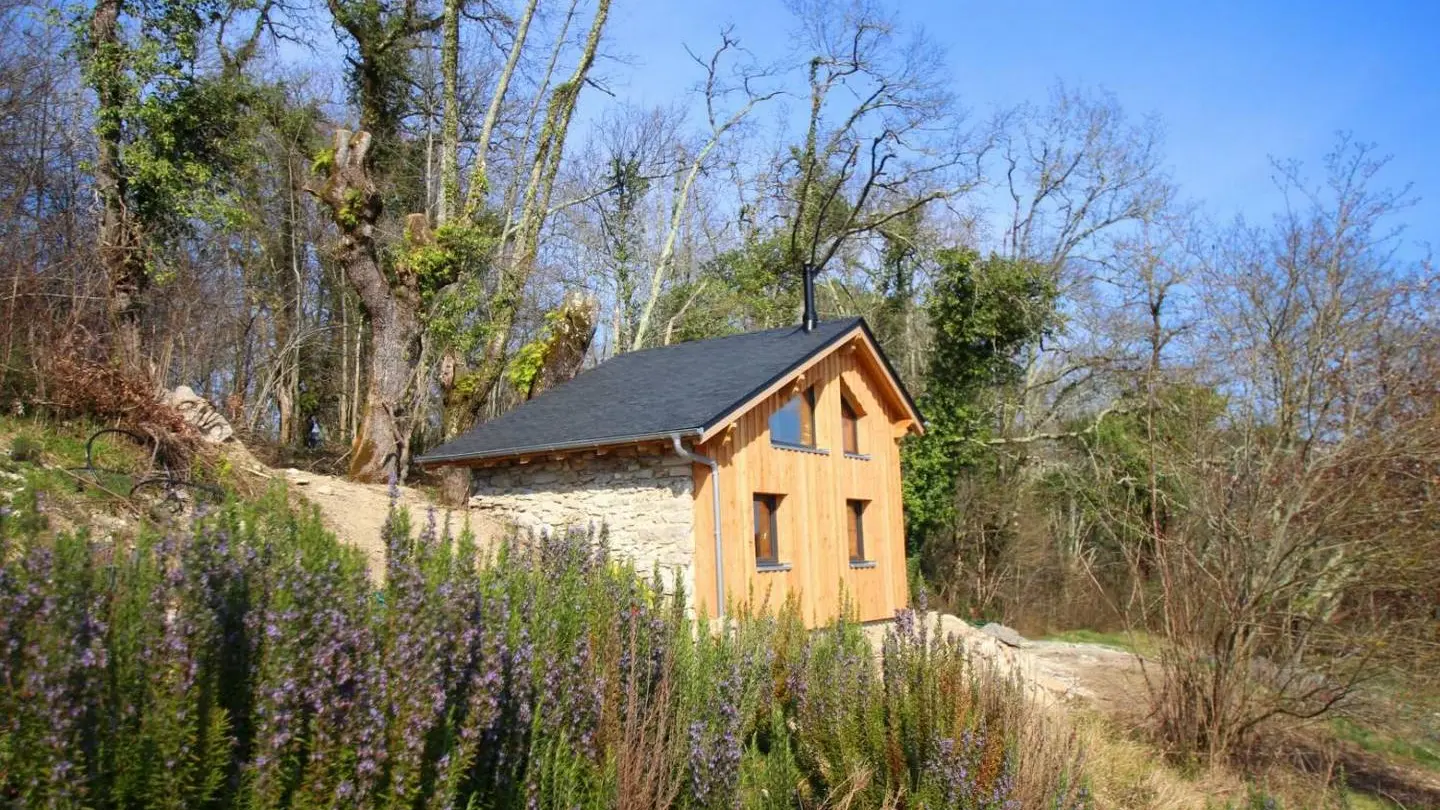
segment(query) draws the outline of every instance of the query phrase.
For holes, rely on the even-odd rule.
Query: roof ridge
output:
[[[705,343],[713,343],[743,337],[753,337],[791,330],[803,330],[803,324],[794,323],[761,330],[740,332],[695,340],[684,341],[662,346],[653,346],[613,355],[604,362],[609,362],[623,357]],[[857,315],[851,315],[840,318],[818,321],[816,327],[839,324],[849,322],[859,322],[863,320],[863,316]]]

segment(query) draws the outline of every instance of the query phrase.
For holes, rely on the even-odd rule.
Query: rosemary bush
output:
[[[1047,808],[1086,807],[1076,756],[1029,792],[1017,788],[1027,765],[1012,714],[995,709],[1020,700],[1013,687],[981,677],[952,642],[936,637],[909,612],[899,614],[877,655],[861,628],[847,620],[807,633],[793,604],[773,613],[736,615],[719,630],[689,616],[681,589],[608,558],[603,534],[510,539],[483,553],[468,532],[453,533],[432,515],[414,532],[407,514],[395,511],[385,529],[387,577],[381,589],[368,580],[360,555],[323,530],[315,515],[293,513],[279,491],[256,504],[231,503],[181,535],[147,536],[123,546],[45,530],[43,522],[0,519],[0,802],[27,807],[153,808],[888,807],[1019,808],[1022,796],[1043,795]]]

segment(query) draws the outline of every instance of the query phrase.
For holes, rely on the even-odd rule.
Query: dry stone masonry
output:
[[[575,455],[525,464],[511,463],[475,469],[470,507],[483,516],[511,523],[523,530],[553,532],[575,527],[599,529],[607,525],[612,553],[632,560],[643,574],[659,564],[668,586],[677,571],[687,592],[693,594],[693,477],[690,463],[672,454],[636,454],[627,455]]]

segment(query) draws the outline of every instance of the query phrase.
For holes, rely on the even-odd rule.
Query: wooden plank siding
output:
[[[824,624],[840,611],[843,592],[854,602],[860,621],[887,619],[907,602],[898,441],[912,422],[883,387],[889,385],[868,346],[856,339],[838,346],[805,368],[800,379],[767,396],[695,450],[716,460],[719,466],[725,588],[732,603],[775,608],[790,594],[797,594],[808,625]],[[709,467],[695,464],[695,593],[697,607],[713,618],[716,614],[712,493]],[[772,446],[768,426],[770,415],[791,397],[812,384],[816,390],[816,445],[823,453]],[[779,561],[790,566],[786,571],[757,571],[753,533],[753,496],[759,492],[782,496],[777,510]],[[851,566],[845,505],[848,498],[869,501],[864,515],[865,552],[873,567]],[[859,423],[860,452],[869,458],[848,457],[843,451],[841,408],[842,384],[862,414]]]

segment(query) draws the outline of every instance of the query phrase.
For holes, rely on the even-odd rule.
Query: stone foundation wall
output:
[[[482,518],[499,519],[527,531],[554,532],[572,526],[598,529],[607,526],[612,553],[633,560],[644,575],[658,563],[668,586],[677,570],[688,593],[693,594],[693,477],[690,463],[670,453],[630,455],[576,455],[554,460],[513,463],[475,469],[470,505]]]

